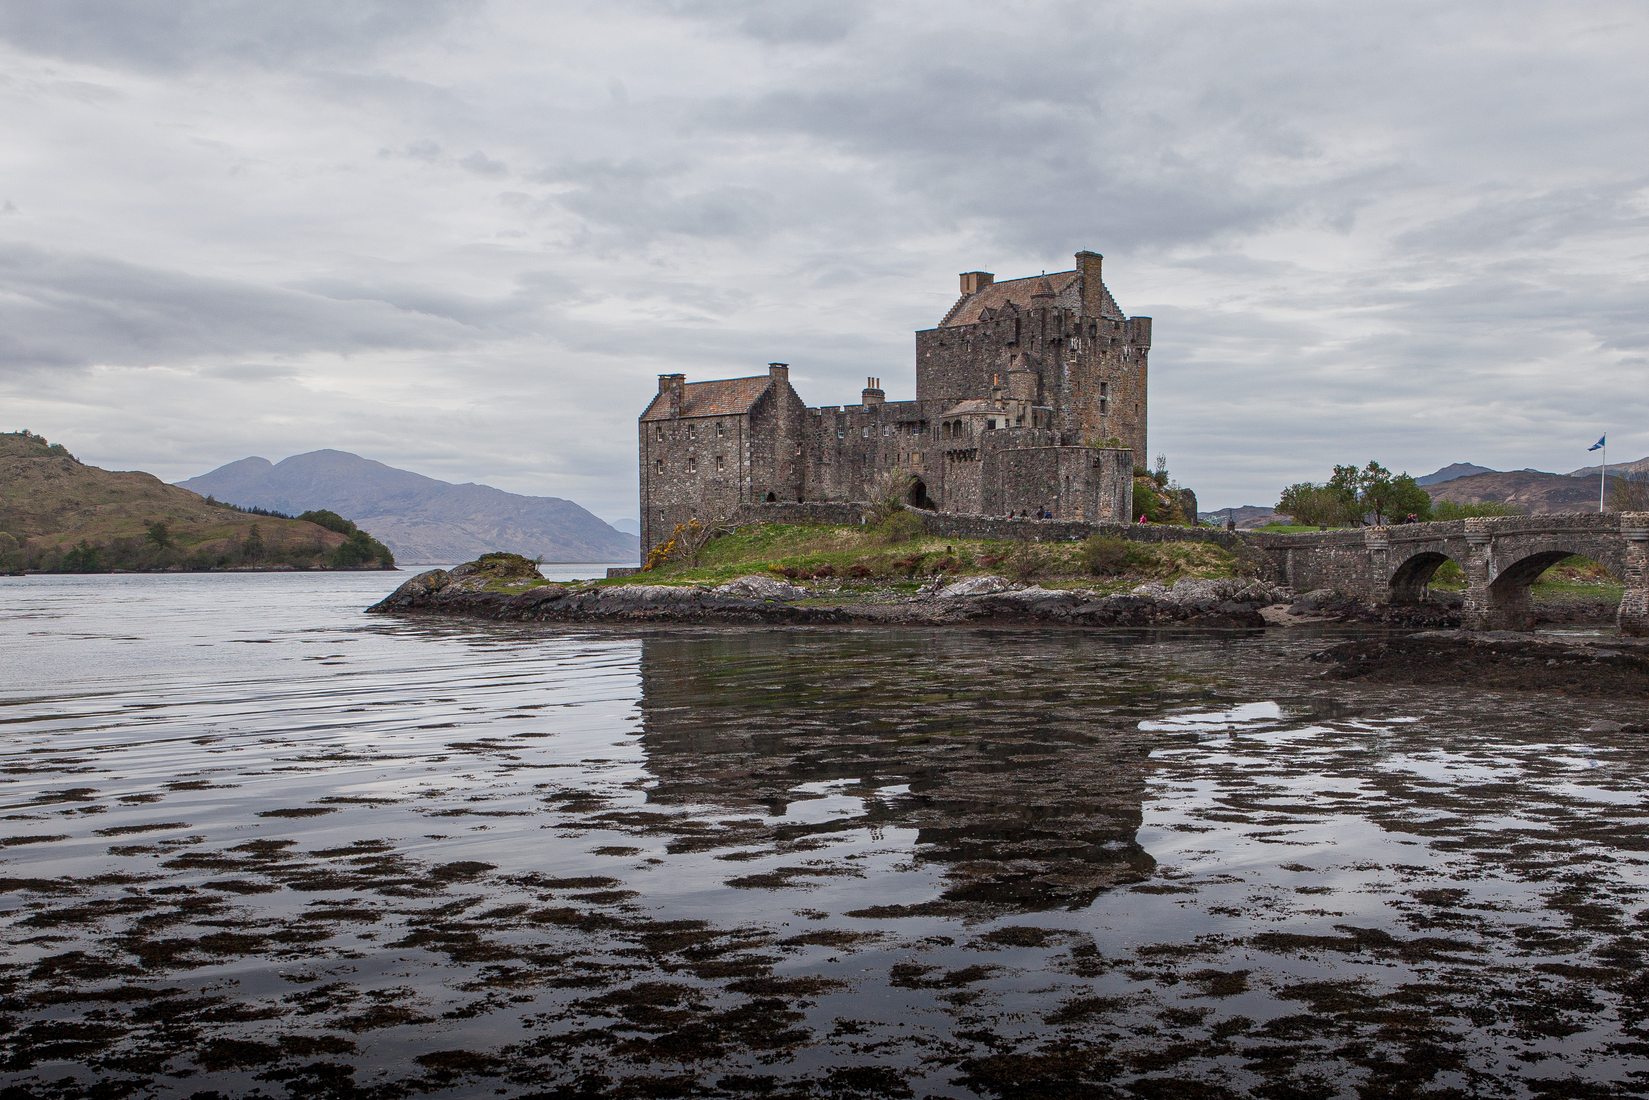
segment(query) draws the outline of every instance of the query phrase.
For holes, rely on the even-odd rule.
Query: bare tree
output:
[[[881,471],[870,485],[870,506],[869,519],[871,523],[879,523],[902,511],[908,501],[908,496],[916,480],[915,476],[907,471],[889,469]]]
[[[1639,476],[1618,476],[1611,478],[1608,500],[1610,509],[1617,512],[1649,512],[1649,477]]]

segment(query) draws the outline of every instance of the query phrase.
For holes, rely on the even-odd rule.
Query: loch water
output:
[[[365,616],[406,573],[0,578],[0,1092],[21,1096],[1613,1096],[1649,1094],[1649,750],[1619,701],[1329,683],[1308,656],[1344,633],[930,629],[577,629]]]

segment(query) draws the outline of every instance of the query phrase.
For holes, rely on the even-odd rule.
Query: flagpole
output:
[[[1602,464],[1600,472],[1600,486],[1599,509],[1600,514],[1604,512],[1604,501],[1606,480],[1607,462],[1606,435],[1604,436],[1605,444],[1602,450]]]

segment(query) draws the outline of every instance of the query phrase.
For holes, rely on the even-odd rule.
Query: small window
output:
[[[718,473],[724,470],[724,456],[718,454],[715,458],[715,467]]]
[[[997,428],[997,423],[995,419],[989,419],[986,423],[986,430],[993,430]]]
[[[664,439],[664,430],[662,425],[658,425],[655,430],[657,435],[655,437],[657,442],[662,442]]]
[[[720,439],[724,437],[725,433],[725,428],[724,424],[718,421],[716,425],[716,430],[717,438]]]
[[[656,472],[662,474],[664,470],[664,463],[662,458],[655,460],[655,466]]]
[[[696,439],[696,425],[692,424],[688,424],[688,437],[690,441]]]
[[[687,470],[690,474],[696,472],[696,458],[689,456],[687,460]]]
[[[803,454],[803,446],[801,443],[797,443],[795,450],[795,454],[798,458]]]

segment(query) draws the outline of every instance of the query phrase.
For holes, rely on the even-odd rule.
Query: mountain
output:
[[[1461,477],[1427,487],[1433,500],[1448,500],[1462,503],[1497,502],[1513,504],[1530,514],[1596,511],[1598,506],[1598,486],[1596,481],[1566,475],[1528,470],[1505,472],[1491,472]]]
[[[1198,517],[1200,521],[1217,525],[1222,527],[1226,524],[1228,516],[1234,521],[1238,529],[1248,529],[1275,522],[1287,522],[1275,510],[1273,506],[1261,506],[1248,505],[1229,509],[1222,509],[1206,512],[1199,512]]]
[[[294,513],[322,507],[353,517],[387,545],[402,562],[433,563],[469,561],[488,551],[507,551],[557,562],[636,561],[639,553],[638,537],[618,531],[570,500],[512,494],[485,485],[449,483],[338,450],[318,450],[273,463],[258,456],[242,459],[177,484],[193,492],[238,504]]]
[[[1649,478],[1649,456],[1642,459],[1620,463],[1611,463],[1607,469],[1610,476],[1618,475],[1635,478]],[[1602,469],[1601,465],[1580,468],[1574,471],[1568,476],[1579,477],[1589,477],[1595,480],[1600,476]]]
[[[1426,487],[1444,483],[1464,477],[1497,472],[1489,468],[1465,462],[1457,462],[1424,476],[1414,479],[1419,486]]]
[[[212,502],[141,472],[113,472],[79,462],[66,448],[31,433],[0,433],[0,572],[20,567],[43,571],[98,572],[113,568],[144,571],[243,568],[308,568],[383,567],[384,549],[338,516],[317,517],[319,522],[255,515]]]

